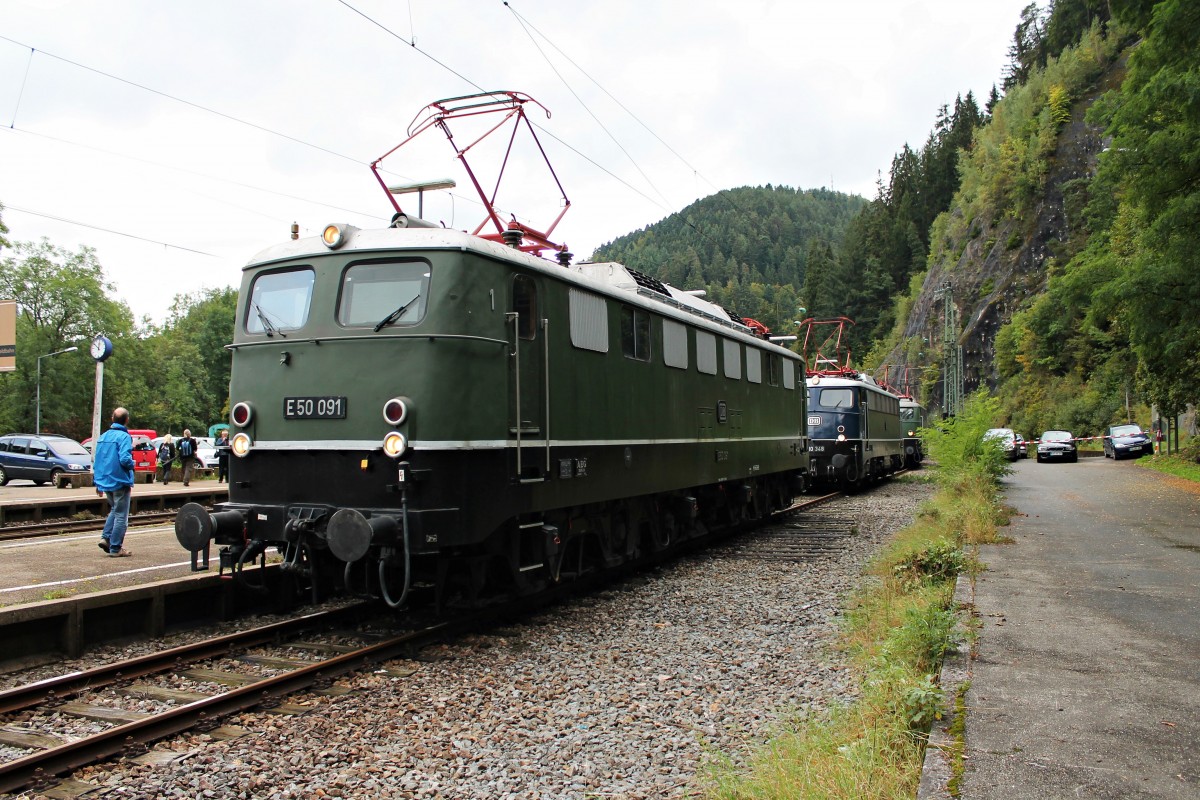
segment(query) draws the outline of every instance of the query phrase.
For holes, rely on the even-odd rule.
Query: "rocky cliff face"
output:
[[[924,399],[930,408],[939,409],[943,406],[940,360],[944,308],[940,291],[948,282],[958,315],[963,359],[964,395],[984,385],[994,390],[1000,378],[995,367],[995,337],[1001,326],[1011,321],[1013,314],[1046,288],[1050,259],[1067,260],[1068,238],[1080,233],[1078,216],[1086,196],[1086,182],[1095,174],[1097,159],[1105,144],[1101,130],[1085,121],[1085,114],[1097,98],[1118,82],[1115,69],[1094,91],[1073,105],[1071,120],[1060,129],[1056,147],[1045,181],[1043,194],[1031,219],[1015,219],[1001,212],[996,220],[973,220],[966,241],[946,250],[947,257],[932,263],[918,297],[909,314],[903,333],[906,342],[928,342],[919,348],[925,357],[917,357],[911,345],[902,345],[887,356],[886,363],[917,369],[929,366],[930,356],[938,360],[938,381],[925,380],[932,393]],[[948,213],[963,216],[962,208],[954,207]]]

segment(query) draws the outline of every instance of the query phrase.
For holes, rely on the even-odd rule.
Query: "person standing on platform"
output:
[[[231,449],[228,431],[227,429],[222,429],[216,442],[215,449],[218,460],[218,482],[224,482],[228,479],[229,461]]]
[[[173,465],[177,454],[172,435],[167,434],[164,438],[158,450],[158,462],[161,469],[161,483],[165,485],[169,484]]]
[[[125,408],[119,407],[113,411],[111,427],[96,442],[93,463],[94,481],[97,493],[107,497],[110,507],[99,545],[110,557],[127,557],[132,555],[131,551],[123,548],[123,541],[127,530],[132,488],[134,481],[134,463],[132,455],[132,438],[127,429],[129,414]]]
[[[178,453],[181,463],[183,485],[188,487],[191,477],[195,464],[198,447],[196,440],[192,437],[189,429],[184,429],[183,436],[178,443]]]

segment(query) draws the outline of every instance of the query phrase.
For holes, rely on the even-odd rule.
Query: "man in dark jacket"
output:
[[[216,442],[215,449],[218,459],[218,482],[224,482],[228,478],[229,466],[229,460],[231,449],[228,430],[222,429]]]
[[[93,468],[94,483],[98,493],[106,496],[110,504],[110,510],[104,526],[100,547],[111,557],[126,557],[133,554],[122,547],[128,524],[128,518],[132,488],[134,480],[132,449],[132,439],[127,429],[129,413],[124,407],[118,407],[112,414],[113,422],[109,430],[99,437],[94,449]]]

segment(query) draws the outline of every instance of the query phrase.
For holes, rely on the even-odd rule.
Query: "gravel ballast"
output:
[[[226,722],[248,729],[248,735],[223,742],[201,733],[159,744],[155,750],[177,750],[180,758],[167,764],[108,763],[79,770],[73,778],[101,786],[101,797],[274,798],[679,798],[700,795],[706,765],[720,757],[739,763],[780,724],[797,713],[814,712],[853,699],[857,687],[837,643],[840,613],[848,594],[862,583],[864,566],[891,534],[905,525],[932,490],[926,483],[903,479],[808,512],[843,533],[828,550],[801,561],[774,560],[757,551],[762,531],[741,536],[664,568],[492,632],[425,649],[417,661],[398,661],[342,680],[355,691],[337,698],[302,694],[288,701],[313,707],[308,714],[289,716],[260,712],[241,714]]]

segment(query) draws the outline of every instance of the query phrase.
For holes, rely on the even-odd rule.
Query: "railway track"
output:
[[[0,529],[0,541],[49,536],[69,532],[100,530],[104,526],[105,517],[98,517],[89,519],[63,519],[32,523],[22,523],[7,525]],[[173,521],[177,510],[145,512],[129,516],[129,528],[141,527]]]
[[[467,617],[442,621],[404,632],[389,635],[360,628],[374,603],[314,614],[43,681],[0,693],[0,745],[30,752],[0,765],[0,794],[30,789],[42,790],[57,782],[56,776],[117,755],[136,755],[152,742],[198,727],[215,727],[215,722],[233,713],[260,706],[273,707],[278,713],[302,713],[312,708],[280,703],[289,694],[316,687],[318,694],[339,694],[331,679],[411,652],[414,648],[465,629],[477,621]],[[15,716],[25,721],[52,716],[65,720],[91,720],[102,729],[71,740],[36,727],[11,721]],[[160,709],[150,712],[128,709],[131,699],[152,701]],[[319,631],[321,642],[305,639]]]
[[[57,782],[57,776],[119,755],[134,756],[145,751],[150,743],[200,727],[211,728],[231,714],[257,707],[273,707],[278,713],[304,713],[312,708],[284,703],[286,696],[317,686],[316,693],[338,694],[332,679],[404,655],[425,644],[453,636],[496,616],[497,610],[439,621],[397,634],[366,631],[359,627],[376,604],[361,604],[238,632],[0,692],[0,745],[29,752],[0,765],[0,793],[45,789]],[[814,508],[844,495],[837,492],[801,501],[773,515],[768,531],[749,539],[736,555],[776,560],[799,560],[832,550],[850,530],[827,515],[798,517],[790,512]],[[101,729],[73,738],[44,731],[44,723],[32,726],[29,721],[52,716],[67,720],[88,720]],[[567,593],[586,590],[587,581],[547,593],[523,609],[547,605]],[[154,703],[156,711],[129,709],[133,701]],[[395,617],[387,616],[388,626],[396,625]]]

